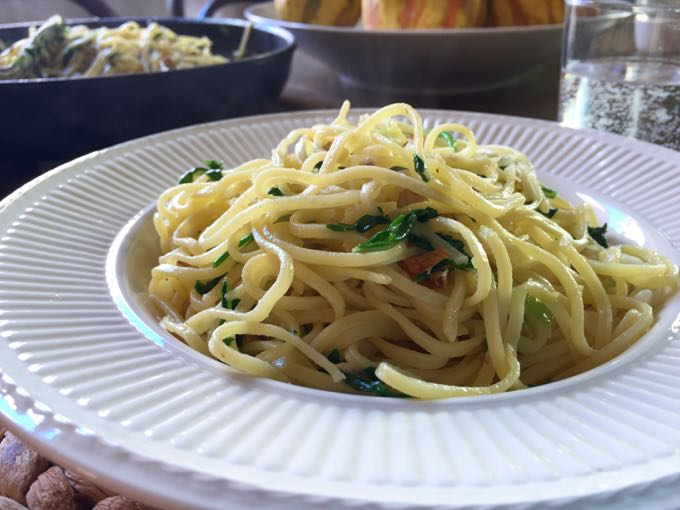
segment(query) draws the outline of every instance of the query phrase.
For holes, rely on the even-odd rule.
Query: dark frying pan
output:
[[[275,28],[254,27],[248,44],[246,57],[241,61],[199,68],[156,73],[84,78],[0,81],[0,159],[18,168],[17,163],[29,164],[35,161],[63,160],[120,142],[155,132],[196,123],[261,112],[280,94],[288,77],[294,45],[293,37],[289,32]],[[237,48],[246,23],[239,20],[193,20],[178,18],[152,18],[180,34],[210,37],[213,42],[213,52],[228,56]],[[0,38],[7,44],[25,37],[30,23],[0,26]],[[151,19],[119,18],[68,21],[68,25],[81,24],[114,27],[132,19],[144,25]]]

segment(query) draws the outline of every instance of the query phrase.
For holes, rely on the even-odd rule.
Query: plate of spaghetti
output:
[[[678,253],[680,226],[672,195],[680,159],[674,151],[608,134],[570,130],[548,122],[470,113],[415,109],[403,103],[355,113],[346,102],[339,110],[263,116],[195,126],[140,139],[87,156],[49,172],[5,200],[0,215],[2,397],[0,415],[13,430],[49,457],[114,489],[161,508],[222,508],[226,497],[233,508],[391,507],[420,508],[620,507],[624,502],[653,501],[656,508],[671,508],[679,472],[675,424],[680,423]]]

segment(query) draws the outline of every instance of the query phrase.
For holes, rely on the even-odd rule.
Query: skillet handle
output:
[[[116,13],[108,6],[104,0],[73,0],[73,2],[81,7],[90,13],[91,15],[99,17],[115,17]]]
[[[226,5],[236,2],[240,0],[207,0],[200,10],[197,15],[197,19],[203,19],[207,18],[212,17],[217,10]]]

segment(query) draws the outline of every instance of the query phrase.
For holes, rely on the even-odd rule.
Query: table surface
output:
[[[376,107],[395,102],[407,102],[418,108],[434,108],[456,110],[476,111],[552,120],[556,119],[559,87],[559,67],[555,64],[534,70],[511,84],[500,88],[471,93],[448,95],[421,95],[417,94],[401,95],[380,91],[361,89],[345,84],[334,70],[298,50],[294,57],[289,80],[278,101],[262,106],[260,113],[292,111],[315,109],[338,109],[344,99],[350,100],[353,107]],[[33,160],[24,164],[0,160],[0,173],[4,176],[0,181],[0,198],[42,173],[63,163],[63,161],[46,161],[33,154]]]

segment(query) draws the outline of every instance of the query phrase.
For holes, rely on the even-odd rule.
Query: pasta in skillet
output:
[[[61,16],[55,14],[37,29],[31,30],[28,37],[17,42],[0,52],[0,79],[18,79],[93,76],[156,72],[207,66],[226,63],[228,59],[211,51],[212,42],[209,38],[180,35],[154,21],[143,27],[133,20],[112,28],[103,27],[92,29],[84,25],[67,26]],[[250,27],[244,32],[242,46],[246,41],[250,31]]]
[[[664,256],[634,245],[609,245],[606,232],[589,205],[568,203],[558,192],[542,186],[528,158],[510,147],[477,144],[473,133],[461,124],[440,124],[427,131],[419,114],[407,104],[392,104],[360,119],[356,125],[348,120],[348,102],[333,122],[294,130],[279,143],[269,159],[257,159],[228,170],[217,160],[185,173],[179,184],[160,195],[154,220],[164,253],[153,271],[148,292],[164,328],[193,348],[249,374],[326,390],[428,399],[497,393],[558,380],[594,368],[623,352],[653,326],[655,311],[677,287],[678,268]]]

